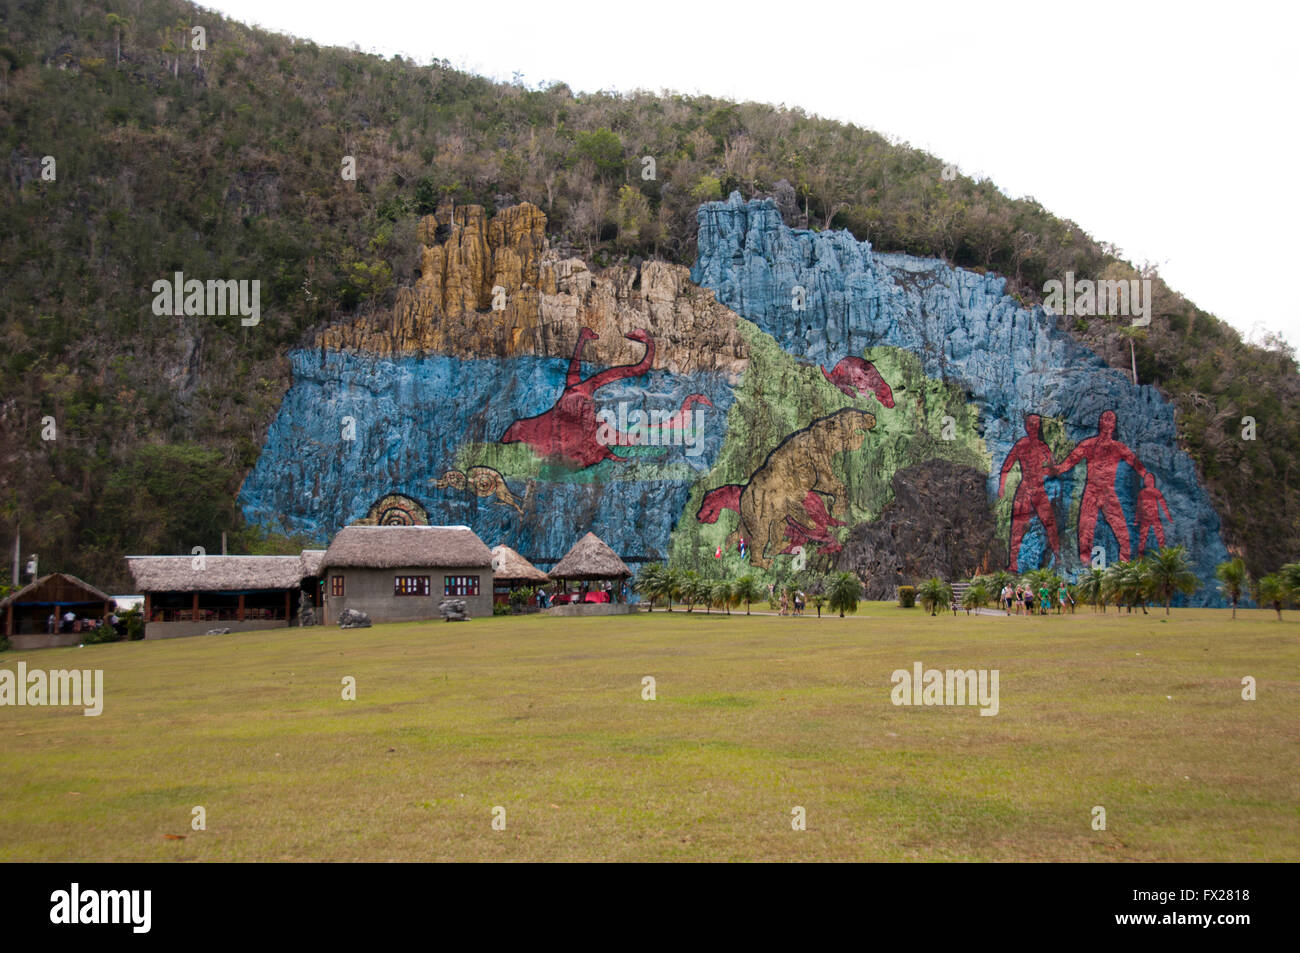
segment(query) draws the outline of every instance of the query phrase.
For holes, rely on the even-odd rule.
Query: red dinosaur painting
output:
[[[849,356],[840,360],[830,372],[821,366],[823,376],[852,399],[860,395],[873,394],[884,407],[892,409],[895,405],[891,388],[871,362],[856,356]]]
[[[689,395],[684,399],[679,411],[675,414],[665,419],[660,426],[664,430],[692,429],[692,415],[692,407],[698,404],[713,407],[714,403],[705,395],[696,393]]]
[[[536,416],[513,421],[501,438],[501,443],[524,442],[542,455],[561,458],[583,469],[607,459],[623,461],[609,447],[610,443],[626,446],[635,441],[629,434],[618,434],[616,440],[599,440],[601,428],[608,425],[596,416],[594,394],[598,389],[618,380],[638,377],[648,372],[654,359],[654,342],[647,331],[637,328],[624,336],[647,347],[643,358],[635,364],[608,368],[585,380],[581,378],[581,356],[587,342],[600,338],[594,330],[583,327],[568,369],[564,390],[550,409]]]

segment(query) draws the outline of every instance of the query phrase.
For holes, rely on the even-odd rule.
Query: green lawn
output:
[[[1200,610],[1039,618],[939,617],[872,603],[848,620],[666,612],[587,620],[529,617],[382,626],[360,631],[292,630],[1,654],[0,667],[103,668],[106,700],[97,719],[70,708],[0,708],[0,860],[21,860],[1298,860],[1300,851],[1300,615]],[[917,661],[928,667],[1000,670],[1000,714],[982,718],[974,707],[894,707],[890,674]],[[191,808],[206,808],[207,831],[190,830]],[[356,677],[357,701],[340,699],[343,676]],[[1257,679],[1258,700],[1242,700],[1241,678]],[[1105,807],[1108,830],[1092,830],[1092,807]],[[642,677],[655,677],[657,700],[642,701]],[[791,830],[794,806],[806,808],[807,830]],[[491,829],[496,806],[506,809],[506,830]]]

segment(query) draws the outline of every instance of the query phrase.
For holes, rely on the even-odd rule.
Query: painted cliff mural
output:
[[[1111,562],[1165,544],[1184,543],[1204,582],[1224,554],[1216,516],[1175,438],[1172,409],[1154,389],[1133,385],[1056,327],[1055,318],[1006,297],[1001,279],[910,256],[877,254],[847,233],[789,229],[771,201],[734,197],[700,207],[697,263],[692,270],[660,262],[593,270],[547,245],[542,211],[523,203],[488,218],[478,206],[443,207],[420,223],[421,274],[388,311],[329,328],[292,356],[293,382],[240,497],[247,518],[268,528],[325,539],[345,523],[413,520],[471,525],[490,545],[505,543],[544,568],[592,529],[634,566],[667,558],[713,576],[751,573],[766,583],[800,570],[856,569],[878,597],[915,576],[1054,566],[1070,576],[1101,558]],[[1213,602],[1213,588],[1204,586],[1195,601]]]

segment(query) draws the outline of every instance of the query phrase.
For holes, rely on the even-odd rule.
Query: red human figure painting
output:
[[[1173,521],[1167,503],[1160,490],[1155,487],[1155,476],[1149,472],[1145,475],[1143,489],[1137,494],[1138,556],[1143,556],[1149,532],[1154,532],[1159,550],[1165,548],[1165,535],[1161,515],[1162,508],[1164,517],[1172,525]]]
[[[598,373],[585,380],[581,379],[581,356],[587,342],[600,338],[592,329],[583,327],[567,372],[565,389],[550,409],[533,417],[515,420],[501,437],[501,443],[525,442],[543,456],[558,456],[584,469],[606,459],[622,461],[610,448],[609,444],[625,446],[636,442],[621,431],[614,440],[602,441],[597,437],[604,422],[596,416],[594,394],[600,388],[618,380],[640,376],[650,371],[655,351],[654,342],[647,331],[637,328],[624,336],[647,347],[643,358],[635,364],[612,367]]]
[[[1009,569],[1016,573],[1020,546],[1033,518],[1037,516],[1043,525],[1052,552],[1059,559],[1059,536],[1052,504],[1046,490],[1045,478],[1050,472],[1053,462],[1051,450],[1041,438],[1041,417],[1035,413],[1025,416],[1025,435],[1013,447],[1002,464],[998,493],[999,499],[1004,495],[1006,479],[1013,466],[1018,462],[1021,469],[1021,479],[1013,498]]]
[[[893,408],[895,404],[891,388],[871,362],[855,355],[840,360],[831,371],[827,371],[823,365],[821,369],[824,377],[850,398],[855,398],[860,395],[873,394],[884,407]]]
[[[1118,541],[1121,561],[1129,561],[1131,553],[1129,528],[1115,488],[1117,469],[1120,462],[1126,462],[1145,479],[1147,472],[1134,452],[1115,437],[1117,418],[1113,411],[1107,410],[1100,415],[1097,435],[1080,442],[1061,464],[1048,468],[1048,475],[1057,476],[1085,461],[1087,469],[1078,522],[1078,542],[1080,562],[1089,565],[1098,515],[1103,515]]]

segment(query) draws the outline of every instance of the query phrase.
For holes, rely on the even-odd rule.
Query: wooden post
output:
[[[144,596],[144,621],[146,624],[152,620],[151,594],[146,592]]]
[[[286,589],[284,598],[285,606],[285,616],[286,626],[292,625],[290,611],[290,590]]]
[[[197,590],[193,593],[192,600],[192,621],[199,621],[199,595]]]
[[[14,606],[12,602],[7,606],[6,613],[6,637],[10,637],[14,634],[13,629],[13,624]]]
[[[237,621],[244,621],[245,600],[245,596],[241,593],[238,597],[237,614]]]

